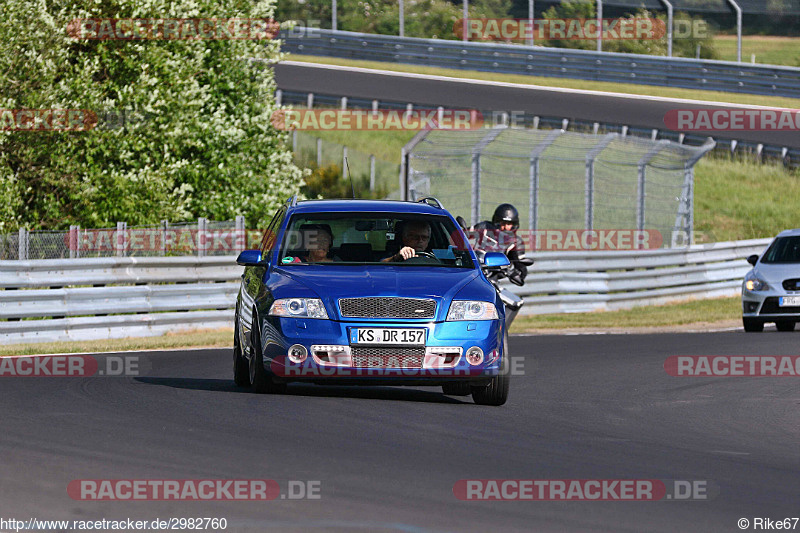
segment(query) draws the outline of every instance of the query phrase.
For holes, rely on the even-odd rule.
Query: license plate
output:
[[[425,329],[374,328],[355,328],[351,330],[351,344],[380,344],[403,345],[425,345]]]
[[[800,296],[789,296],[785,297],[779,297],[779,307],[791,307],[800,306]]]

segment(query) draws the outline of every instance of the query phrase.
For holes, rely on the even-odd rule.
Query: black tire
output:
[[[505,334],[503,344],[503,358],[499,373],[491,379],[488,385],[477,387],[472,387],[472,393],[473,401],[479,405],[500,406],[506,403],[509,391],[510,371],[510,362],[508,352],[507,334]]]
[[[449,383],[442,385],[443,392],[445,395],[456,396],[467,396],[471,394],[472,390],[471,385],[467,382],[455,382],[453,383]]]
[[[274,382],[272,375],[264,369],[260,335],[260,330],[255,313],[253,316],[253,326],[251,331],[252,347],[252,356],[249,362],[248,375],[249,382],[255,392],[261,394],[280,394],[286,391],[286,384]]]
[[[743,317],[743,324],[745,332],[762,332],[764,327],[764,322],[758,319]]]
[[[777,321],[776,326],[777,330],[783,332],[789,332],[794,331],[795,327],[795,322],[791,321]]]
[[[248,361],[243,357],[240,346],[239,337],[239,330],[238,313],[237,313],[234,325],[234,338],[233,361],[233,377],[235,385],[242,387],[246,387],[250,385]]]

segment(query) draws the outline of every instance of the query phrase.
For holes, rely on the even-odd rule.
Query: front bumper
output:
[[[406,385],[432,385],[466,381],[476,385],[485,384],[500,372],[506,356],[503,352],[503,326],[501,320],[462,322],[430,322],[393,320],[377,321],[345,321],[269,317],[265,325],[271,334],[262,337],[265,370],[284,381],[308,381],[320,383],[363,384],[387,383]],[[422,328],[426,330],[425,345],[413,347],[350,343],[353,328]],[[301,362],[293,362],[287,355],[289,348],[299,344],[307,350],[308,356]],[[484,354],[483,362],[474,366],[467,361],[467,350],[477,346]]]
[[[770,289],[765,291],[749,291],[743,284],[742,293],[742,303],[743,317],[761,320],[765,322],[788,321],[800,321],[800,306],[793,306],[785,307],[779,305],[779,298],[789,296],[800,297],[800,291],[786,291],[781,288],[775,289],[770,284]]]

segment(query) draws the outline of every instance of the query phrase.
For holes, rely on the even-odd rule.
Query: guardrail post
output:
[[[20,227],[18,233],[18,260],[28,260],[28,253],[29,235],[27,229]]]
[[[371,154],[369,159],[370,163],[369,184],[370,191],[375,191],[375,156]]]
[[[532,128],[534,129],[538,129],[539,127],[540,122],[540,118],[539,116],[535,116],[533,117]]]
[[[379,102],[377,99],[373,99],[375,100],[372,100],[372,112],[377,114],[379,106]]]
[[[206,234],[207,224],[207,218],[200,217],[197,221],[197,238],[196,236],[197,256],[200,257],[204,257],[206,252],[207,244]]]
[[[341,110],[346,110],[347,108],[348,98],[345,96],[344,95],[341,99],[340,104]]]
[[[237,253],[240,253],[246,249],[246,240],[245,217],[242,215],[237,215],[235,218],[235,227],[234,244],[234,248]]]
[[[275,92],[275,98],[276,104],[279,108],[282,104],[282,90],[278,88]]]
[[[307,107],[308,109],[312,109],[313,108],[314,100],[314,93],[308,93],[307,98]]]
[[[116,226],[115,239],[116,256],[121,257],[125,256],[125,252],[127,248],[127,223],[118,221]]]

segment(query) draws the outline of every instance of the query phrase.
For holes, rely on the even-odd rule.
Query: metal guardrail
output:
[[[536,260],[523,287],[506,286],[511,290],[524,297],[526,302],[521,314],[543,314],[611,310],[666,303],[691,298],[698,299],[739,295],[743,277],[751,267],[745,260],[748,255],[761,253],[772,239],[756,239],[694,246],[684,249],[669,249],[642,251],[586,252],[545,252],[529,254]]]
[[[231,328],[242,267],[235,264],[235,256],[213,256],[209,257],[128,257],[44,260],[32,261],[0,261],[0,299],[0,344],[153,336],[179,330]]]
[[[228,328],[232,326],[235,302],[242,268],[236,265],[234,256],[211,257],[123,258],[102,258],[38,261],[0,261],[0,319],[0,344],[154,336],[177,330]],[[697,246],[687,249],[668,249],[645,251],[546,252],[533,254],[536,261],[524,287],[508,286],[527,300],[523,313],[538,314],[618,309],[690,298],[706,298],[738,294],[743,276],[749,268],[744,258],[765,248],[770,238]]]
[[[615,82],[800,98],[800,68],[796,67],[743,64],[733,62],[553,48],[530,46],[413,38],[319,29],[308,35],[297,35],[287,31],[282,34],[283,51],[291,53],[423,65],[437,67],[611,82]]]

